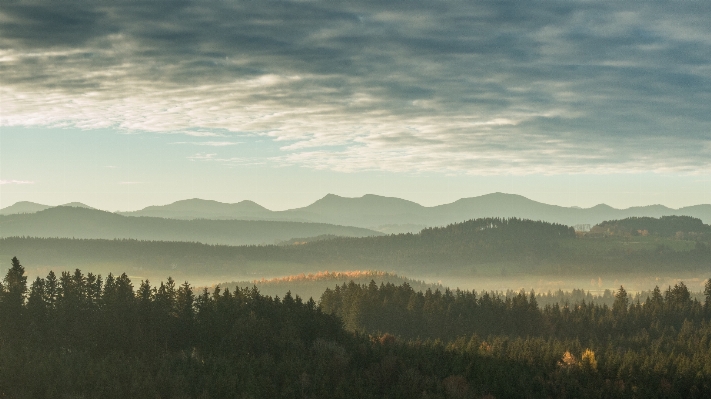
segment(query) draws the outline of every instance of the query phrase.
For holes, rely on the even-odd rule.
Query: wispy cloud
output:
[[[208,146],[220,147],[227,146],[231,146],[241,144],[241,142],[219,141],[209,141],[205,142],[174,142],[170,144],[187,144],[191,145]]]
[[[0,185],[8,185],[12,184],[17,185],[27,185],[36,183],[34,181],[14,180],[0,180]]]
[[[188,159],[193,160],[211,160],[216,159],[217,155],[218,154],[212,153],[198,153],[191,156],[187,157]]]
[[[274,165],[278,165],[282,163],[280,159],[276,158],[243,157],[218,157],[217,154],[211,153],[198,153],[186,158],[195,161],[199,161],[219,163],[228,166],[245,166],[264,165],[271,162]]]
[[[180,133],[188,136],[199,137],[223,137],[227,136],[225,134],[209,131],[201,131],[185,130],[185,131],[178,132]]]
[[[428,170],[477,174],[516,173],[577,173],[670,171],[711,172],[711,27],[708,23],[710,2],[644,2],[408,2],[406,6],[368,2],[211,2],[189,1],[136,3],[92,1],[1,4],[0,9],[0,75],[4,84],[0,87],[0,125],[76,126],[85,129],[115,127],[127,130],[212,137],[251,131],[282,144],[283,155],[261,159],[275,165],[295,165],[344,171],[377,170],[408,171]],[[189,144],[218,147],[238,144],[226,139]]]

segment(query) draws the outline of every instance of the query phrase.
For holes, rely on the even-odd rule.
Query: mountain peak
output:
[[[165,205],[150,206],[137,211],[129,212],[121,212],[120,214],[128,216],[148,216],[168,218],[185,219],[207,218],[210,219],[229,219],[252,218],[260,216],[267,216],[271,211],[252,201],[244,200],[237,203],[225,203],[214,200],[210,200],[197,198],[178,200],[178,201]]]
[[[615,208],[603,203],[599,204],[587,209],[594,210],[615,210]]]
[[[1,209],[0,210],[0,215],[7,215],[23,213],[34,213],[45,209],[50,208],[50,206],[36,203],[28,201],[19,201],[14,204]]]

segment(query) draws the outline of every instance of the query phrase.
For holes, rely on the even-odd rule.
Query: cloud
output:
[[[212,160],[216,159],[217,154],[213,153],[197,153],[193,155],[188,157],[188,159],[193,160],[198,160],[203,161]]]
[[[12,184],[17,185],[25,185],[32,184],[36,183],[34,181],[14,180],[0,180],[0,185],[8,185]]]
[[[188,157],[192,161],[212,162],[221,164],[232,167],[237,166],[244,166],[265,165],[269,162],[274,165],[283,164],[282,160],[273,157],[271,158],[247,157],[219,157],[214,153],[198,153]]]
[[[207,131],[198,131],[186,130],[186,131],[179,132],[181,133],[189,136],[198,137],[223,137],[226,135],[224,134]]]
[[[205,142],[174,142],[170,144],[188,144],[192,145],[209,146],[219,147],[237,145],[237,144],[241,144],[240,142],[218,141],[209,141]]]
[[[579,173],[665,171],[704,173],[711,172],[711,27],[708,22],[711,3],[703,2],[576,2],[409,2],[405,5],[365,1],[343,2],[243,2],[158,0],[146,3],[94,1],[7,3],[0,4],[0,109],[0,126],[75,126],[86,129],[109,128],[214,138],[235,133],[261,135],[281,144],[282,155],[262,158],[261,163],[341,170],[437,171],[474,174]],[[233,145],[226,140],[190,144],[210,146]]]

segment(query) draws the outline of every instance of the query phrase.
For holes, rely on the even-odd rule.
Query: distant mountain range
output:
[[[51,206],[45,205],[27,201],[20,201],[10,206],[0,209],[0,215],[7,215],[29,213],[34,213],[48,209],[53,207]],[[74,207],[90,209],[95,209],[80,202],[72,202],[65,204],[59,206],[68,207]]]
[[[209,244],[240,245],[267,244],[288,240],[295,237],[311,237],[325,235],[360,237],[383,234],[375,231],[357,227],[333,225],[329,224],[280,221],[236,220],[211,220],[205,219],[181,220],[151,217],[129,217],[85,207],[73,206],[60,206],[45,209],[34,213],[26,213],[0,216],[0,237],[26,236],[37,237],[58,237],[96,239],[119,239],[130,238],[142,240],[199,242]]]
[[[656,205],[618,209],[602,204],[589,208],[565,207],[540,203],[519,195],[494,193],[481,196],[461,199],[452,203],[428,207],[406,200],[369,194],[356,198],[342,197],[330,194],[305,207],[282,211],[272,211],[252,201],[243,201],[231,204],[199,199],[188,199],[161,206],[151,206],[134,212],[118,212],[125,216],[145,216],[175,219],[219,219],[293,221],[323,223],[361,227],[377,230],[386,233],[416,232],[427,226],[439,226],[470,219],[489,217],[515,217],[559,223],[571,226],[582,224],[594,225],[604,221],[638,216],[657,217],[675,215],[691,216],[701,219],[704,223],[711,224],[711,204],[690,206],[677,209]],[[0,210],[0,214],[31,212],[45,205],[23,202]]]
[[[229,204],[198,199],[180,201],[164,206],[152,206],[138,211],[121,213],[132,216],[151,216],[181,219],[203,218],[218,219],[251,219],[319,222],[370,228],[389,233],[416,232],[427,226],[440,226],[465,220],[487,217],[515,217],[559,223],[571,226],[578,224],[594,225],[603,221],[638,216],[658,217],[673,215],[695,216],[706,223],[711,223],[711,204],[691,206],[677,209],[656,205],[618,209],[602,204],[589,208],[565,207],[540,203],[519,195],[494,193],[481,196],[461,199],[452,203],[428,207],[406,200],[369,194],[354,199],[330,194],[305,207],[282,211],[271,211],[251,201]]]

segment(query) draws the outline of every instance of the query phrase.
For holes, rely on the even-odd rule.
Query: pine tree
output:
[[[47,319],[47,305],[45,301],[45,291],[46,281],[38,276],[31,285],[28,296],[26,309],[29,329],[29,333],[35,340],[40,341],[45,334]]]
[[[57,278],[54,272],[50,271],[47,277],[45,282],[45,286],[44,299],[50,309],[53,309],[56,305],[57,298],[58,294],[58,283]]]
[[[629,299],[626,290],[621,285],[619,289],[615,296],[615,300],[613,304],[613,313],[619,317],[624,316],[627,312],[629,304]]]
[[[22,337],[23,333],[24,322],[23,318],[24,314],[24,307],[27,291],[27,279],[24,268],[20,263],[16,256],[11,259],[11,267],[8,271],[3,281],[2,290],[0,298],[0,326],[3,338],[14,341]]]

